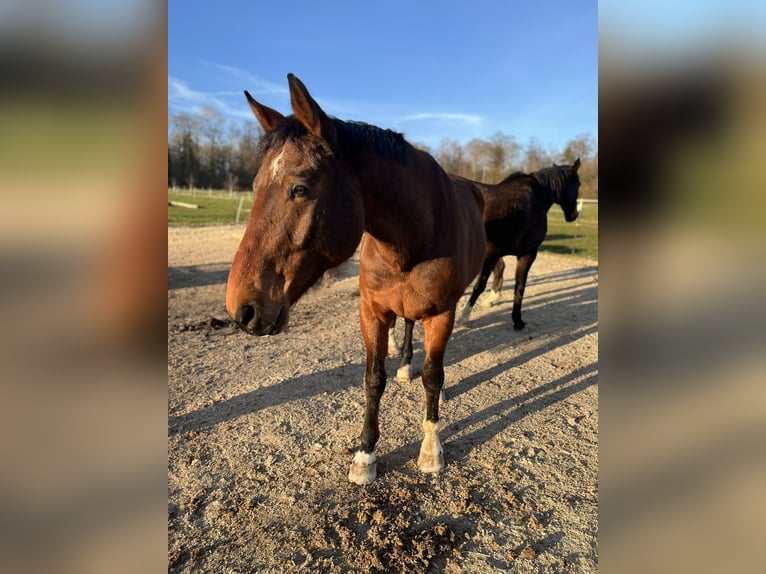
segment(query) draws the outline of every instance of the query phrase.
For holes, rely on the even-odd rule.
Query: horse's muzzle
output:
[[[576,210],[571,212],[563,214],[565,215],[565,220],[568,222],[572,222],[576,220],[578,218],[579,214],[579,210]]]
[[[288,316],[288,309],[284,306],[280,307],[276,317],[273,321],[265,321],[262,313],[257,305],[245,303],[238,308],[233,318],[239,327],[246,332],[252,335],[260,336],[267,335],[275,335],[281,332],[287,322]]]

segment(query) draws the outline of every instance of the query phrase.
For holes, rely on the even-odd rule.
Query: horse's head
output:
[[[561,189],[557,191],[557,202],[561,207],[567,222],[571,222],[577,219],[579,214],[578,203],[578,199],[580,184],[580,180],[577,172],[581,164],[580,160],[578,157],[572,166],[566,165],[556,166],[563,174],[563,185]]]
[[[287,117],[257,102],[245,91],[249,105],[265,132],[256,149],[257,171],[253,182],[254,201],[247,228],[234,258],[228,279],[226,303],[228,313],[244,331],[254,335],[278,334],[287,324],[290,307],[330,268],[338,265],[352,255],[363,233],[363,212],[354,177],[339,154],[334,120],[324,113],[297,77],[288,74],[293,115]]]

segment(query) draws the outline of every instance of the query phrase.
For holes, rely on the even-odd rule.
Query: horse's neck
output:
[[[548,178],[541,178],[536,174],[533,175],[538,183],[534,191],[538,201],[545,206],[546,211],[550,209],[553,203],[561,204],[561,199],[559,193],[554,188],[551,182]]]
[[[416,186],[407,176],[405,170],[394,168],[377,171],[367,170],[358,175],[362,190],[362,196],[365,209],[365,231],[380,241],[395,248],[410,252],[429,242],[434,231],[433,219],[434,207],[431,202],[433,198],[427,193],[424,186]]]
[[[412,204],[405,198],[388,198],[382,201],[374,201],[366,203],[365,226],[364,231],[396,252],[412,254],[419,252],[424,246],[428,244],[433,233],[433,221],[429,213],[423,211],[418,207]],[[402,206],[409,206],[409,209],[401,209]]]

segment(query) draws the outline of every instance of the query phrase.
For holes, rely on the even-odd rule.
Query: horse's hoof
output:
[[[515,322],[514,323],[514,330],[522,330],[525,326],[525,322],[521,321]]]
[[[446,467],[444,460],[443,453],[439,452],[437,455],[421,452],[418,459],[418,467],[422,473],[430,473],[441,472]]]
[[[409,382],[411,379],[411,365],[404,365],[397,369],[396,380],[400,381]]]
[[[365,453],[361,451],[357,451],[354,456],[348,477],[350,482],[360,485],[364,485],[371,484],[376,478],[376,469],[377,463],[374,453]]]
[[[499,302],[501,298],[500,292],[490,291],[490,293],[487,298],[487,303],[491,306]]]

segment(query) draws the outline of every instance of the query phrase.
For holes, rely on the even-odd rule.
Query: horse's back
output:
[[[540,202],[538,194],[539,184],[533,176],[517,171],[498,184],[477,183],[484,199],[483,219],[487,243],[487,252],[499,252],[505,255],[521,255],[537,249],[547,233],[547,207]]]
[[[498,184],[491,184],[477,183],[484,200],[483,219],[485,223],[492,220],[510,218],[519,215],[526,217],[531,216],[535,210],[537,201],[535,191],[539,186],[534,177],[521,173],[517,173]]]
[[[448,175],[456,191],[462,199],[466,200],[467,205],[474,205],[466,199],[471,196],[474,202],[482,213],[484,211],[485,201],[483,193],[479,186],[480,184],[464,177],[452,174]]]

